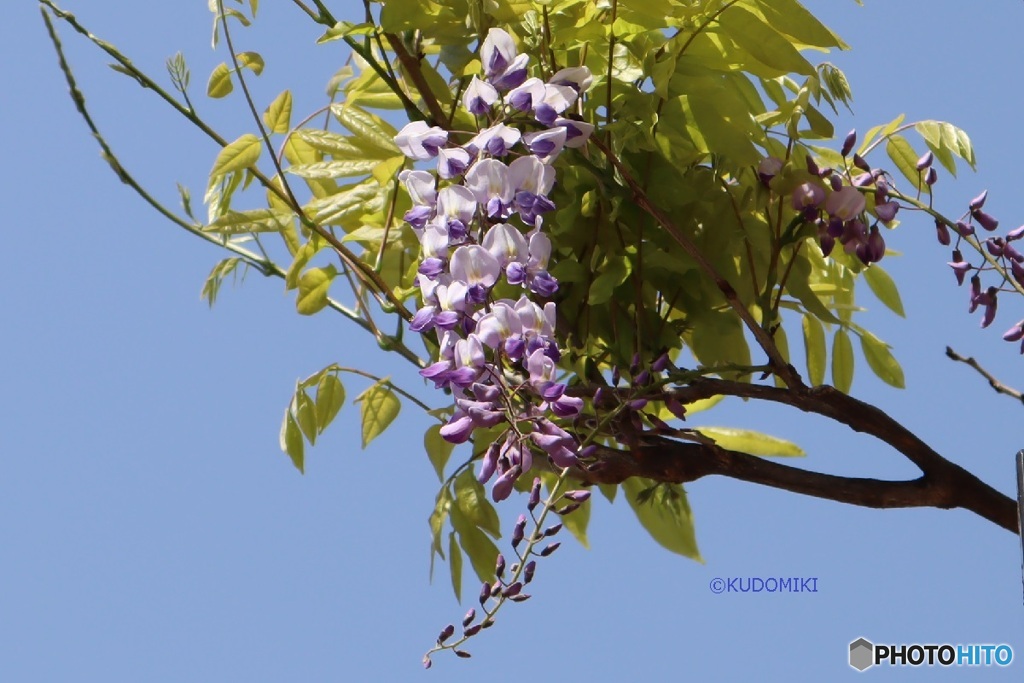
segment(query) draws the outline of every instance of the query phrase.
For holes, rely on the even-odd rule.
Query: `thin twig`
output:
[[[1010,396],[1024,403],[1024,393],[1006,385],[985,369],[972,357],[964,357],[947,345],[945,352],[951,360],[964,363],[972,368],[988,381],[989,386],[998,393]]]

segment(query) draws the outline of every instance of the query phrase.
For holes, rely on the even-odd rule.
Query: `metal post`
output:
[[[1024,449],[1017,452],[1016,461],[1016,467],[1018,494],[1017,500],[1018,514],[1018,530],[1021,537],[1022,557],[1022,582],[1024,582]]]

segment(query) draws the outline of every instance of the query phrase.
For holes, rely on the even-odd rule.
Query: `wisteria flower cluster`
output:
[[[998,230],[999,221],[983,210],[987,197],[986,190],[970,201],[967,211],[956,221],[948,223],[936,218],[937,237],[941,245],[947,246],[952,243],[950,230],[956,234],[956,241],[953,245],[952,259],[948,264],[953,271],[958,283],[962,285],[969,275],[970,291],[969,312],[974,313],[979,307],[983,309],[981,327],[988,327],[994,321],[997,308],[997,296],[1000,291],[1016,291],[1008,281],[1007,276],[1012,277],[1017,284],[1024,287],[1024,255],[1014,246],[1014,242],[1024,237],[1024,226],[1011,230],[1003,236],[992,236],[982,239],[975,234],[977,225],[989,233]],[[962,242],[972,236],[976,238],[976,243],[985,249],[991,257],[991,262],[982,255],[978,265],[973,265],[963,255]],[[1003,337],[1006,341],[1015,342],[1021,341],[1021,353],[1024,354],[1024,321],[1020,321],[1004,333]],[[982,275],[996,271],[1002,280],[1000,284],[983,287]],[[994,268],[993,262],[999,266]]]
[[[417,279],[423,303],[409,325],[414,332],[435,336],[439,359],[420,374],[454,394],[455,412],[440,433],[451,443],[465,443],[476,429],[507,425],[505,435],[492,443],[480,463],[479,480],[484,484],[497,474],[491,494],[496,502],[508,497],[517,478],[532,468],[534,450],[546,454],[559,469],[576,465],[579,443],[551,419],[578,416],[583,400],[565,394],[566,385],[555,381],[560,352],[555,336],[556,304],[542,301],[557,292],[558,282],[549,272],[552,243],[543,230],[544,216],[556,208],[549,196],[556,179],[552,163],[563,149],[583,146],[594,127],[566,115],[593,79],[587,67],[563,68],[546,82],[528,75],[528,55],[518,53],[511,35],[500,29],[491,29],[480,46],[484,78],[474,77],[463,94],[462,105],[480,123],[481,129],[463,134],[468,138],[460,145],[452,140],[460,134],[420,121],[407,124],[394,139],[404,155],[419,162],[436,161],[436,170],[405,170],[399,175],[414,203],[404,217],[419,238],[422,253]],[[494,297],[494,289],[504,283],[524,292],[518,299]]]
[[[890,224],[901,207],[898,197],[894,197],[885,170],[873,169],[859,154],[852,154],[852,166],[860,173],[842,172],[829,168],[821,168],[808,156],[807,171],[827,182],[827,188],[813,182],[803,182],[791,194],[791,205],[801,218],[818,226],[818,238],[824,255],[829,256],[838,240],[847,253],[854,254],[866,265],[879,261],[885,253],[885,243],[878,229],[878,223]],[[1024,254],[1012,244],[1024,237],[1024,225],[1001,236],[977,237],[976,226],[990,233],[998,229],[999,221],[983,209],[988,195],[985,190],[969,202],[967,210],[955,222],[935,214],[936,239],[943,247],[953,244],[952,259],[949,263],[960,286],[970,277],[969,313],[983,309],[981,327],[988,327],[995,320],[998,293],[1002,291],[1020,291],[1009,279],[1024,289]],[[917,160],[916,169],[922,182],[929,187],[934,186],[938,179],[933,153],[929,150]],[[765,186],[783,169],[783,160],[767,156],[758,166],[758,173]],[[1002,338],[1011,342],[1021,342],[1020,352],[1024,355],[1024,319],[1005,332]],[[974,237],[969,243],[979,252],[980,262],[976,266],[963,256],[962,242]],[[847,159],[856,143],[856,131],[851,131],[845,138],[841,151],[842,158]],[[868,228],[863,218],[868,215],[866,194],[873,194],[874,223]],[[983,286],[982,275],[995,272],[1001,280],[1000,284]],[[981,249],[985,250],[991,258],[986,258]],[[951,233],[956,235],[955,245]]]
[[[830,254],[838,240],[847,254],[855,254],[865,265],[880,261],[885,253],[885,241],[879,230],[878,223],[889,224],[894,220],[899,208],[899,203],[889,197],[890,188],[884,171],[872,168],[859,154],[853,154],[851,161],[853,169],[842,170],[818,166],[809,155],[806,160],[808,172],[824,181],[828,187],[812,182],[803,182],[791,194],[791,205],[805,221],[817,224],[819,244],[825,257]],[[766,157],[759,166],[758,172],[765,185],[782,170],[783,162],[775,157]],[[856,133],[852,131],[845,138],[841,153],[844,159],[848,158],[856,142]],[[874,186],[874,221],[869,221],[865,189]],[[930,185],[935,180],[927,179]]]

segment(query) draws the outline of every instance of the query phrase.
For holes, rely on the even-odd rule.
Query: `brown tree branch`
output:
[[[687,483],[709,475],[719,475],[819,498],[872,508],[936,507],[945,509],[963,507],[1016,534],[1018,521],[1015,503],[963,470],[960,479],[948,479],[926,475],[912,480],[898,481],[845,477],[808,471],[755,456],[710,445],[677,441],[658,436],[644,435],[640,446],[630,451],[601,447],[595,453],[598,465],[578,476],[586,483],[617,484],[634,475],[662,482]]]
[[[891,481],[841,477],[811,472],[711,446],[680,442],[647,433],[636,435],[630,451],[599,449],[598,456],[600,464],[595,471],[586,475],[588,481],[610,483],[632,476],[642,476],[660,481],[685,482],[712,474],[718,474],[804,494],[869,507],[911,507],[964,508],[1017,534],[1016,502],[961,467],[943,457],[900,423],[878,408],[825,385],[797,390],[704,377],[690,380],[687,385],[645,397],[656,400],[672,398],[684,404],[718,395],[726,395],[776,402],[830,418],[856,431],[868,434],[888,444],[915,464],[922,472],[922,477],[909,481]]]
[[[399,37],[390,33],[385,33],[384,36],[391,48],[396,54],[400,62],[428,108],[432,121],[427,121],[431,125],[437,125],[447,130],[451,128],[451,123],[426,80],[422,72],[419,59],[407,50]]]
[[[1009,386],[1003,383],[993,375],[982,367],[973,357],[964,357],[948,346],[946,348],[946,355],[952,360],[964,363],[971,367],[986,379],[990,387],[998,393],[1004,394],[1012,397],[1024,403],[1024,393]]]

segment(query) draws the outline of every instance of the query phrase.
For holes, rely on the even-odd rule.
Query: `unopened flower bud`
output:
[[[471,608],[466,614],[462,622],[462,626],[466,627],[474,620],[476,615],[475,609]]]
[[[927,168],[931,167],[934,159],[933,153],[929,151],[922,156],[918,159],[916,166],[917,171],[921,171]]]
[[[504,585],[501,580],[497,580],[491,585],[489,595],[492,597],[496,597],[503,591]]]
[[[985,308],[981,325],[982,328],[988,327],[994,320],[997,307],[997,288],[991,285],[987,290],[988,299],[985,303]]]
[[[954,228],[961,236],[966,237],[974,234],[974,227],[962,221],[957,221]]]
[[[503,575],[506,565],[505,559],[503,555],[499,553],[496,562],[495,575],[499,578]]]
[[[590,498],[591,494],[590,490],[571,490],[564,493],[562,497],[571,501],[580,503],[584,502]]]
[[[527,600],[532,596],[528,594],[523,594],[521,593],[510,597],[510,600],[516,602],[522,602]]]
[[[934,185],[937,182],[938,176],[936,169],[932,167],[927,170],[925,177],[925,182],[929,187]]]
[[[982,208],[987,198],[987,189],[970,201],[969,207],[972,212],[978,210]]]
[[[657,357],[652,364],[651,369],[653,372],[660,373],[666,369],[670,363],[670,358],[667,351]]]
[[[669,398],[665,400],[665,407],[676,417],[681,420],[686,420],[686,409],[676,398]]]
[[[522,583],[517,581],[504,589],[503,593],[504,597],[511,597],[519,594],[522,589],[523,585]]]
[[[548,545],[540,551],[540,556],[545,557],[549,556],[555,552],[561,544],[560,542],[555,542]]]
[[[477,624],[464,629],[463,636],[467,638],[475,635],[482,629],[482,624]]]
[[[946,224],[943,220],[936,219],[935,223],[937,238],[940,244],[947,247],[951,241],[950,235]]]
[[[489,582],[484,582],[482,585],[479,597],[479,604],[484,605],[490,596],[490,592],[491,586]]]
[[[871,167],[860,155],[855,153],[853,157],[853,162],[854,166],[858,168],[867,173],[871,173]]]
[[[524,584],[528,584],[532,581],[536,568],[536,561],[531,561],[526,564],[524,568]]]
[[[511,540],[512,547],[516,548],[521,541],[523,540],[525,531],[526,519],[525,515],[520,515],[514,527]]]
[[[572,503],[572,504],[565,506],[562,508],[555,510],[556,514],[563,516],[571,513],[578,509],[582,505],[579,503]]]
[[[807,154],[806,159],[806,165],[808,173],[812,175],[820,175],[820,170],[818,166],[811,156]]]
[[[453,635],[455,629],[453,624],[449,624],[441,631],[437,639],[437,642],[439,645],[445,643],[443,642]]]
[[[1016,324],[1012,327],[1003,335],[1003,339],[1010,342],[1015,342],[1024,339],[1024,320]]]
[[[426,654],[423,658],[422,662],[424,669],[428,669],[432,666],[432,662],[428,655],[427,657]]]
[[[833,191],[837,191],[841,190],[843,186],[842,179],[837,175],[832,175],[829,179],[830,185]]]
[[[495,621],[493,617],[487,617],[481,624],[482,628],[485,629],[489,628],[494,625]]]
[[[856,129],[849,132],[845,138],[841,150],[841,155],[844,157],[848,156],[856,143],[857,137]]]
[[[629,409],[635,411],[642,410],[647,404],[647,399],[641,398],[637,399],[631,400],[628,404]]]
[[[998,227],[998,220],[985,212],[980,210],[974,210],[971,215],[974,220],[986,230],[993,231]]]
[[[645,370],[638,373],[634,379],[634,385],[642,385],[647,384],[650,378],[650,371]]]
[[[456,655],[461,658],[469,658],[472,656],[469,652],[461,650],[453,650]]]
[[[581,449],[578,454],[578,458],[583,459],[592,457],[597,451],[598,447],[596,444],[589,444]]]
[[[543,533],[543,537],[550,537],[558,533],[562,528],[562,524],[558,524],[554,525],[545,529]]]
[[[1024,236],[1024,225],[1023,225],[1007,233],[1006,238],[1007,241],[1014,241]]]
[[[535,477],[531,490],[527,507],[529,511],[533,511],[539,503],[541,490],[541,480],[539,477]]]

